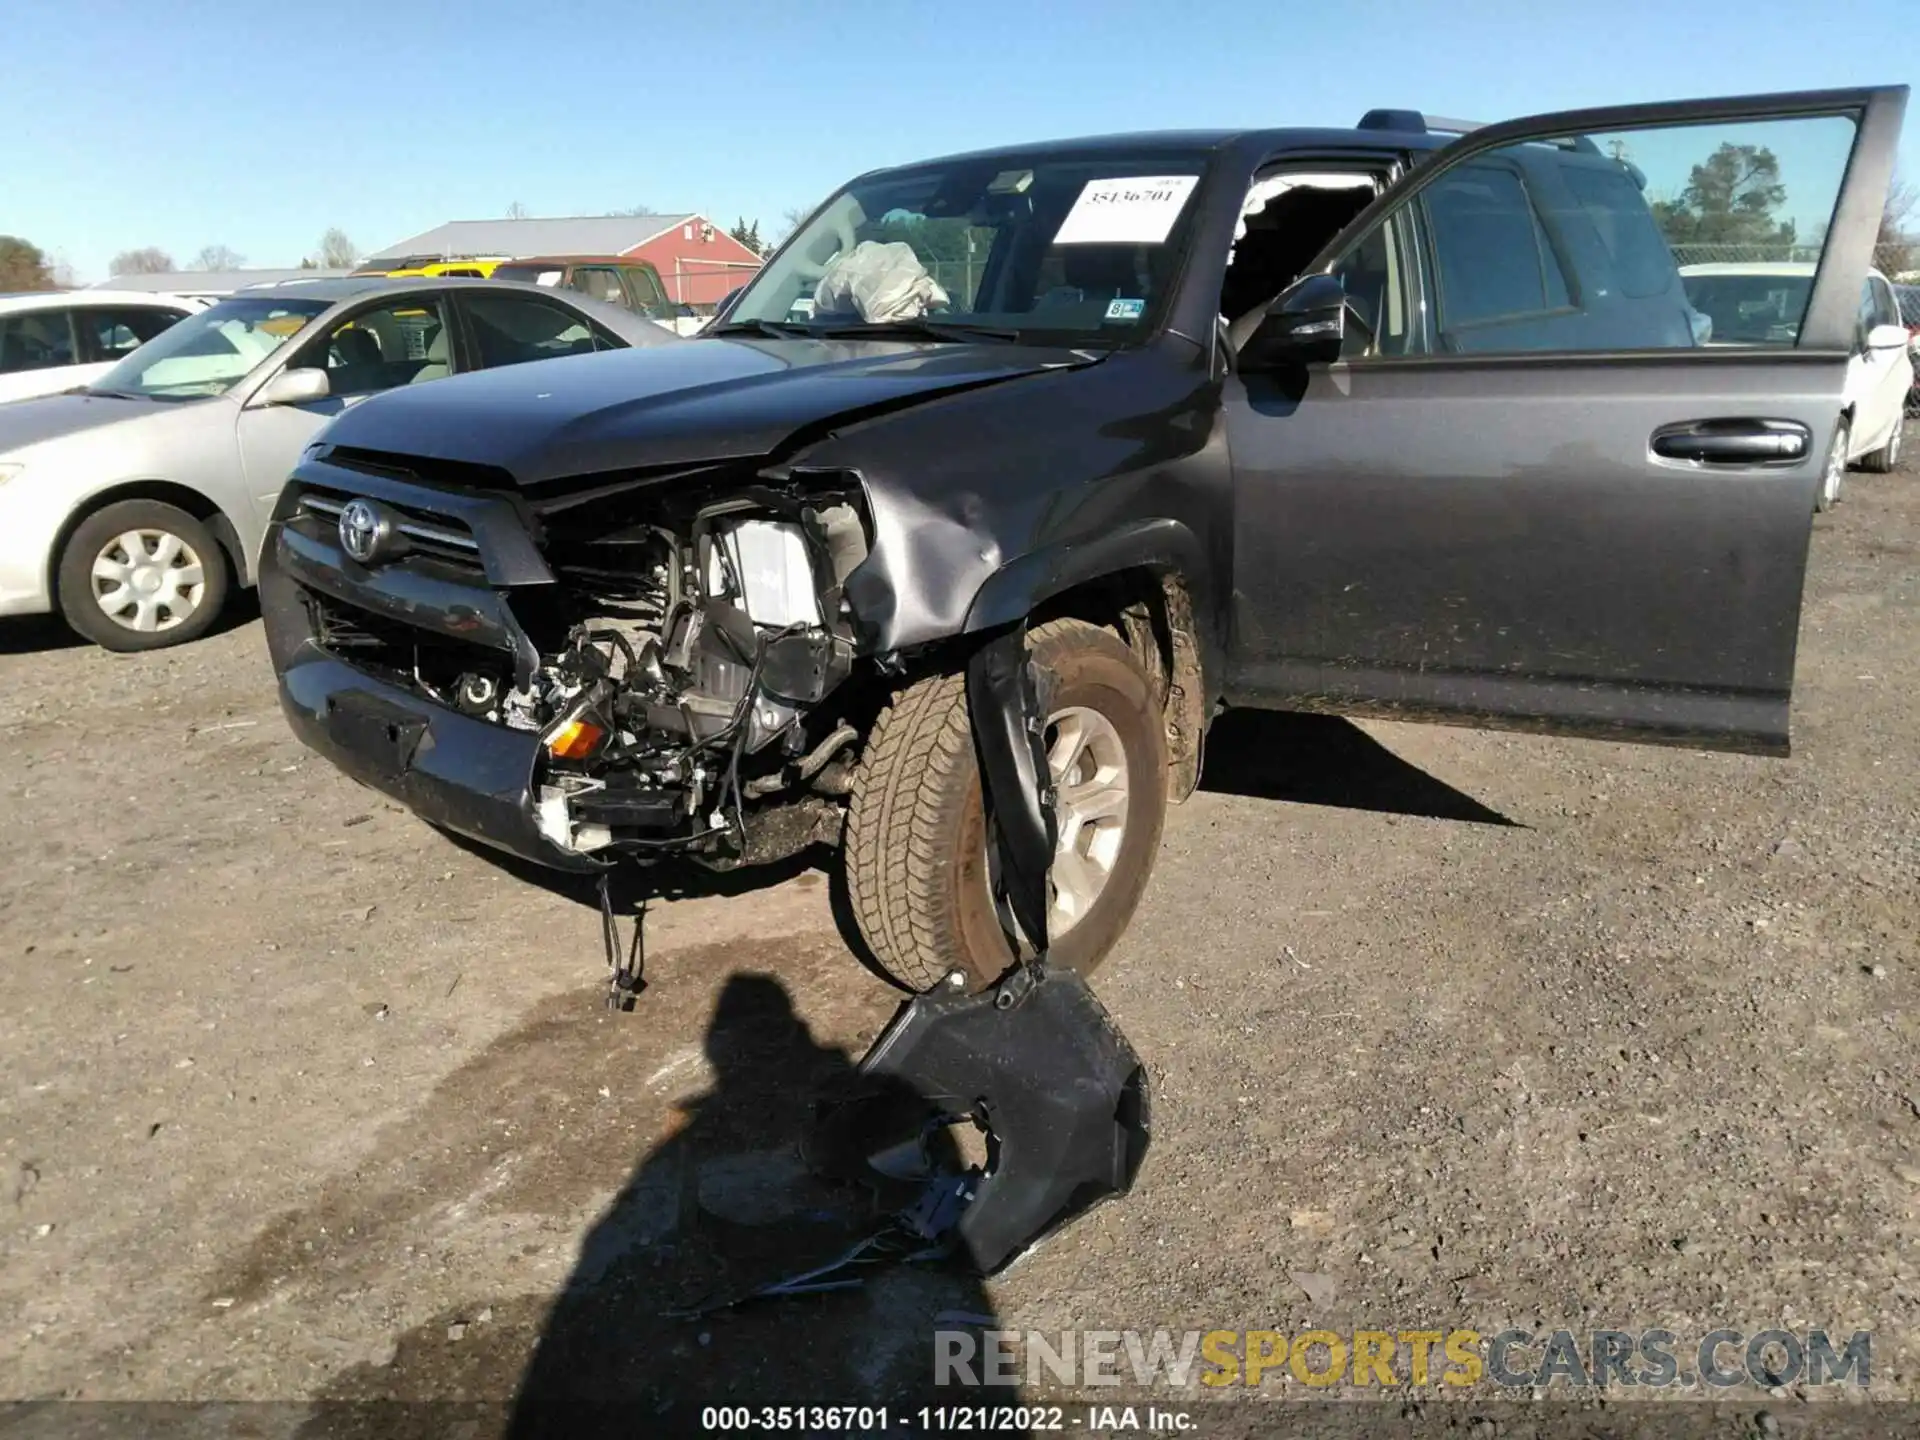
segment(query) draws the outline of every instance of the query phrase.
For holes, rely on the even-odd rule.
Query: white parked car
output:
[[[53,394],[95,381],[132,350],[204,306],[202,302],[175,295],[101,289],[71,292],[40,292],[0,296],[0,402]]]
[[[110,650],[147,650],[191,640],[210,627],[231,590],[252,584],[262,534],[285,479],[304,448],[342,411],[389,391],[460,373],[631,346],[682,343],[655,322],[581,295],[484,280],[369,277],[286,283],[240,292],[176,325],[81,391],[0,405],[0,615],[60,612],[75,631]]]
[[[1843,417],[1830,447],[1816,508],[1826,510],[1840,499],[1846,469],[1851,465],[1882,474],[1895,468],[1901,451],[1904,409],[1916,375],[1907,332],[1891,282],[1875,269],[1863,282],[1854,352],[1849,361],[1843,397]],[[1711,321],[1710,346],[1792,342],[1809,299],[1816,266],[1810,262],[1732,262],[1685,265],[1680,271],[1690,304]]]

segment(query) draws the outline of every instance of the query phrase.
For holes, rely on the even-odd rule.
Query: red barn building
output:
[[[584,255],[617,255],[651,262],[671,299],[707,309],[753,276],[762,259],[702,214],[690,214],[539,218],[451,222],[387,246],[365,263],[428,256],[458,258]]]

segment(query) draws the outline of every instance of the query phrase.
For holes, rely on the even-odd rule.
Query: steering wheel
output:
[[[856,244],[853,226],[844,212],[834,216],[829,223],[840,247],[833,257],[825,263],[814,262],[807,256],[797,254],[795,258],[795,272],[802,279],[817,279],[823,276],[834,261],[852,250]]]

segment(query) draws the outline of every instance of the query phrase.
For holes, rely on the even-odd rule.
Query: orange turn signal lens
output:
[[[558,758],[570,760],[583,760],[595,753],[605,739],[606,733],[602,728],[582,718],[576,717],[564,722],[548,735],[546,745],[551,754]]]

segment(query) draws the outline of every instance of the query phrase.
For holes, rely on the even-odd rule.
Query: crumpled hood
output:
[[[130,424],[159,419],[206,402],[172,402],[67,394],[0,403],[0,458],[35,445],[110,425]]]
[[[1030,374],[1092,363],[1088,353],[1005,343],[951,344],[860,340],[707,338],[683,344],[535,362],[462,376],[374,397],[340,416],[319,438],[326,444],[502,468],[522,485],[591,474],[766,455],[803,427],[853,412],[873,410]]]

